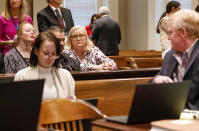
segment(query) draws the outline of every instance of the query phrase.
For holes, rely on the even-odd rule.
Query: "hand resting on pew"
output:
[[[114,69],[113,65],[112,65],[107,62],[104,63],[99,65],[92,65],[92,70],[113,70]]]

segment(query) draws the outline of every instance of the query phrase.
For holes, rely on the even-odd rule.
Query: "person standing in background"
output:
[[[158,24],[156,28],[156,31],[159,35],[160,33],[160,40],[162,51],[162,57],[164,57],[164,55],[165,55],[167,51],[171,49],[171,43],[169,39],[168,41],[168,28],[167,30],[168,26],[167,22],[168,20],[168,16],[169,16],[179,10],[180,10],[180,6],[181,4],[179,2],[175,1],[169,1],[171,2],[167,3],[166,8],[166,10],[162,15],[159,20]]]
[[[99,19],[99,15],[97,14],[93,14],[91,18],[90,24],[85,27],[86,30],[89,37],[90,37],[91,33],[92,35],[92,30],[93,24],[95,20]]]
[[[0,49],[4,57],[9,50],[10,50],[10,46],[12,47],[14,43],[14,38],[17,33],[20,23],[24,22],[28,22],[32,24],[32,20],[30,16],[26,14],[25,15],[26,9],[26,4],[25,0],[6,0],[5,10],[1,16],[0,17]]]
[[[108,8],[103,6],[104,7],[100,7],[99,11],[100,19],[96,20],[93,25],[92,31],[92,35],[91,37],[93,41],[96,41],[96,45],[105,55],[110,56],[114,56],[119,54],[118,44],[120,43],[121,39],[121,33],[119,23],[113,20],[109,17],[109,10]]]
[[[195,11],[199,13],[199,5],[197,5],[195,9]]]
[[[37,19],[39,32],[46,31],[49,27],[54,26],[58,26],[64,29],[65,35],[66,36],[71,28],[74,26],[73,17],[72,19],[71,11],[68,9],[60,7],[62,0],[45,0],[48,2],[48,6],[37,13]]]

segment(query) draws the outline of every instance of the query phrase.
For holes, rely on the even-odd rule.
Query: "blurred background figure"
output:
[[[0,18],[0,49],[3,55],[3,56],[8,52],[10,48],[9,46],[13,47],[14,42],[13,40],[15,36],[17,33],[20,23],[26,22],[30,22],[32,25],[32,20],[30,16],[25,14],[26,10],[26,5],[25,0],[6,0],[5,10]]]
[[[199,14],[199,5],[197,5],[195,9],[195,12],[196,10]]]
[[[69,56],[76,60],[78,60],[80,63],[81,70],[110,70],[115,69],[117,68],[115,63],[114,61],[110,59],[101,52],[100,49],[95,46],[94,45],[91,40],[90,40],[84,27],[80,26],[74,26],[70,31],[67,37],[67,50],[64,50],[65,53],[69,54]]]
[[[179,2],[175,1],[172,1],[168,2],[166,6],[166,10],[161,16],[159,20],[158,24],[156,28],[156,31],[159,35],[160,33],[160,40],[162,51],[162,57],[164,57],[164,55],[165,55],[167,51],[171,49],[171,43],[169,39],[168,41],[168,33],[169,35],[168,29],[168,25],[167,20],[168,22],[168,17],[177,11],[181,10],[180,9],[180,5],[181,5]]]
[[[86,30],[89,37],[90,37],[91,33],[92,35],[92,30],[93,24],[95,20],[99,19],[99,15],[97,14],[93,14],[91,18],[90,24],[85,27]]]
[[[32,45],[35,39],[35,34],[33,25],[31,23],[27,23],[27,22],[25,23],[21,23],[19,28],[17,36],[18,36],[18,42],[16,48],[12,48],[8,53],[7,52],[4,58],[5,66],[5,73],[15,73],[20,70],[24,68],[29,66],[30,52],[31,54]]]
[[[62,68],[66,69],[70,71],[80,71],[80,63],[79,61],[74,59],[70,57],[69,58],[69,54],[67,54],[64,52],[63,51],[64,47],[66,46],[65,41],[64,30],[61,28],[57,26],[52,26],[47,30],[53,33],[59,41],[60,42],[61,50],[61,55],[59,56],[59,60]]]
[[[114,56],[119,54],[119,50],[118,45],[120,43],[121,39],[121,33],[119,23],[113,20],[109,17],[109,10],[108,8],[103,6],[104,7],[100,7],[99,11],[100,19],[96,20],[93,25],[92,31],[92,35],[91,37],[93,41],[96,41],[96,44],[95,44],[105,55],[110,56]]]
[[[60,44],[57,38],[50,32],[46,31],[39,34],[36,39],[31,52],[30,61],[30,66],[17,72],[14,79],[16,81],[22,80],[41,79],[45,79],[45,81],[43,93],[43,100],[51,99],[56,98],[65,98],[69,97],[71,98],[75,98],[75,85],[74,80],[69,71],[65,70],[66,69],[59,68],[59,59],[57,59],[61,52],[60,48]]]

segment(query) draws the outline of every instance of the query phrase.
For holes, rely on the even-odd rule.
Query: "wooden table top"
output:
[[[104,119],[98,119],[100,120],[96,120],[91,122],[92,126],[95,126],[104,128],[113,130],[124,131],[129,131],[136,130],[143,131],[147,131],[151,129],[151,127],[150,123],[136,124],[131,124],[127,125],[114,122],[111,122]]]

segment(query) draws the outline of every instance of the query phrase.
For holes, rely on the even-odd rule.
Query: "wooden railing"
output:
[[[152,78],[150,77],[143,77],[141,78],[137,78],[117,79],[108,79],[96,80],[92,80],[76,81],[75,84],[76,87],[75,90],[76,97],[80,99],[94,98],[98,98],[98,105],[97,107],[105,114],[109,116],[120,115],[124,115],[129,113],[129,111],[134,94],[136,86],[136,84],[141,84],[146,83]]]

